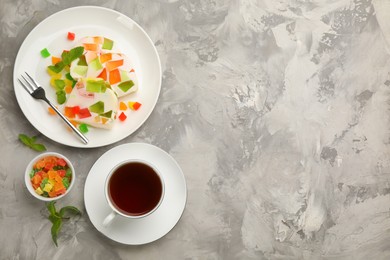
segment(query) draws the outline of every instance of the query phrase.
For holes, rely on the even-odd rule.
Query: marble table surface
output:
[[[390,259],[390,0],[318,0],[306,1],[284,0],[167,0],[151,1],[87,0],[0,0],[0,79],[0,202],[0,259],[355,259]],[[13,83],[13,67],[18,50],[24,39],[37,24],[53,13],[77,5],[96,5],[120,11],[141,25],[152,39],[160,56],[163,75],[161,92],[155,109],[145,124],[130,136],[114,144],[92,149],[71,148],[52,141],[40,133],[29,123],[16,102]],[[142,142],[158,146],[174,157],[183,170],[187,182],[188,196],[185,210],[178,224],[164,237],[150,244],[133,246],[119,244],[101,235],[94,227],[85,212],[83,193],[85,181],[90,168],[103,153],[118,145],[132,142]],[[38,154],[18,142],[18,133],[34,135],[51,151],[62,153],[73,161],[78,174],[76,187],[59,204],[71,204],[81,209],[84,215],[68,222],[60,235],[58,248],[52,243],[45,204],[31,197],[24,184],[23,175],[27,163]]]

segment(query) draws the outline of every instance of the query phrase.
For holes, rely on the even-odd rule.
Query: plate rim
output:
[[[84,184],[84,193],[83,191],[84,206],[90,222],[96,231],[101,235],[107,239],[109,239],[123,245],[133,246],[149,244],[158,240],[162,238],[172,231],[181,219],[187,206],[188,192],[187,184],[183,170],[173,156],[161,148],[152,144],[139,142],[129,142],[116,146],[105,152],[96,160],[89,170]],[[147,242],[139,243],[127,243],[114,238],[110,237],[101,230],[97,228],[90,218],[90,214],[87,209],[87,200],[85,199],[86,195],[86,188],[90,175],[91,170],[92,170],[101,158],[109,153],[115,152],[115,150],[129,145],[129,149],[132,146],[143,146],[148,148],[146,149],[154,149],[159,152],[164,154],[168,157],[170,161],[174,163],[178,170],[183,181],[183,186],[185,191],[184,194],[184,204],[179,216],[177,220],[174,225],[167,230],[163,235]],[[116,164],[121,162],[119,160]]]
[[[27,34],[19,48],[14,62],[13,71],[13,88],[17,103],[24,116],[27,120],[36,130],[47,138],[61,145],[78,148],[94,148],[107,146],[118,142],[128,137],[137,131],[147,120],[155,109],[161,93],[162,83],[162,71],[161,60],[158,51],[151,38],[141,26],[130,17],[114,9],[92,5],[84,5],[80,6],[77,6],[64,9],[54,13],[48,16],[35,25],[33,29]],[[23,108],[24,105],[21,105],[22,100],[17,91],[17,83],[16,66],[22,62],[22,52],[26,47],[27,41],[38,29],[43,24],[49,19],[51,19],[57,15],[67,12],[74,12],[82,9],[89,10],[101,10],[108,13],[113,13],[131,21],[133,25],[139,29],[146,38],[153,50],[153,56],[157,59],[158,67],[158,88],[156,92],[156,97],[150,110],[134,129],[134,130],[124,135],[109,141],[101,142],[94,144],[89,143],[77,142],[77,135],[74,137],[76,141],[73,143],[64,143],[60,141],[61,137],[55,138],[49,137],[44,131],[40,131],[36,125],[37,123],[26,115],[27,108]]]

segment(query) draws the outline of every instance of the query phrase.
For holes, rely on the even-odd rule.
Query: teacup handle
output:
[[[106,227],[110,224],[117,214],[116,212],[112,211],[104,220],[102,225],[105,227]]]

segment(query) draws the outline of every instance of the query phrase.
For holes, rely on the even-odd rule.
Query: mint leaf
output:
[[[82,55],[84,51],[84,47],[80,46],[72,49],[68,52],[63,52],[61,56],[62,58],[63,63],[66,65],[70,65],[72,61],[76,60],[78,58]]]
[[[48,66],[49,69],[56,73],[59,73],[64,69],[65,65],[63,61],[61,61],[59,62],[54,65],[52,65]]]
[[[57,238],[62,226],[62,220],[59,218],[55,218],[53,222],[53,224],[51,230],[52,239],[56,246],[58,247]]]
[[[61,208],[59,212],[57,212],[55,205],[56,201],[53,201],[47,204],[47,208],[50,214],[48,217],[49,220],[52,224],[51,231],[52,239],[56,246],[58,247],[58,243],[57,241],[59,232],[61,231],[62,225],[62,220],[65,219],[69,219],[69,217],[65,217],[66,212],[67,213],[71,213],[74,215],[81,215],[81,211],[76,208],[77,207],[71,206],[66,206],[62,208]]]
[[[33,144],[32,143],[31,148],[36,151],[41,152],[46,150],[46,147],[44,145],[40,144]]]
[[[46,148],[43,144],[39,144],[35,143],[36,141],[36,136],[30,137],[24,134],[19,134],[19,136],[18,137],[21,142],[28,147],[36,151],[41,152],[46,150]]]
[[[61,218],[55,215],[49,215],[48,219],[49,219],[51,223],[53,223],[57,221],[59,218],[61,221]]]
[[[66,65],[70,65],[72,61],[78,58],[82,55],[84,51],[84,47],[79,46],[72,49],[68,52],[63,52],[61,55],[62,60],[54,65],[51,65],[47,67],[52,71],[56,73],[60,73],[65,67]]]
[[[31,144],[31,138],[24,134],[19,134],[19,136],[18,136],[20,141],[27,146],[29,146],[30,148]]]
[[[63,217],[64,217],[67,212],[71,213],[75,215],[81,215],[81,211],[76,208],[77,207],[71,206],[66,206],[62,208],[61,209],[59,213],[60,216]]]
[[[56,215],[56,211],[55,204],[57,202],[53,201],[51,203],[50,201],[47,205],[47,208],[50,214],[52,215]]]

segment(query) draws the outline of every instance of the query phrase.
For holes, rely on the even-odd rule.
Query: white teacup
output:
[[[103,220],[103,226],[108,226],[114,219],[117,215],[131,219],[138,219],[149,215],[155,211],[160,205],[164,197],[165,187],[163,179],[161,175],[155,167],[149,163],[142,160],[135,159],[122,162],[115,166],[110,172],[105,181],[105,196],[108,204],[113,211]]]

